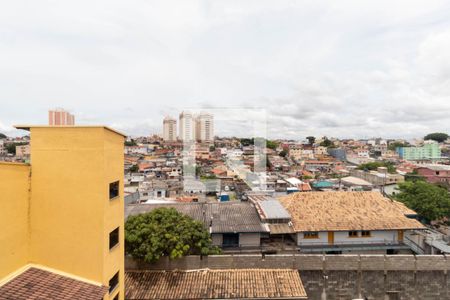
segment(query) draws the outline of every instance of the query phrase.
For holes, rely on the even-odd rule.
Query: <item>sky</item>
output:
[[[216,134],[223,136],[249,136],[253,117],[259,122],[265,119],[268,138],[304,139],[307,135],[349,138],[369,138],[373,137],[400,138],[420,137],[430,132],[450,132],[450,1],[345,1],[285,1],[281,0],[165,1],[140,0],[120,1],[111,0],[45,1],[0,0],[0,132],[16,135],[13,124],[46,124],[48,108],[62,107],[74,113],[78,124],[105,124],[133,136],[161,134],[163,116],[170,115],[176,117],[184,109],[217,111]]]

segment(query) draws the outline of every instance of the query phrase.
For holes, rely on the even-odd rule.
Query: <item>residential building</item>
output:
[[[214,118],[212,114],[210,113],[202,112],[195,118],[196,128],[196,139],[201,142],[210,142],[214,141]]]
[[[439,160],[441,157],[441,150],[438,143],[429,139],[428,141],[424,141],[423,145],[419,147],[400,147],[396,149],[397,153],[399,154],[400,158],[409,161],[432,160]]]
[[[375,186],[380,186],[391,185],[400,183],[404,181],[404,176],[400,174],[394,173],[388,173],[387,168],[383,167],[379,167],[377,170],[370,171],[360,170],[353,168],[350,169],[350,175],[364,180],[369,182]]]
[[[261,221],[254,205],[250,203],[236,202],[221,203],[188,203],[166,204],[146,204],[128,205],[125,210],[126,217],[152,211],[154,209],[161,207],[170,207],[203,223],[204,227],[210,232],[213,244],[221,247],[225,250],[230,249],[259,247],[261,242],[261,236],[269,231]]]
[[[415,169],[418,175],[425,177],[428,182],[433,183],[439,183],[450,184],[450,166],[448,165],[430,164],[426,165],[420,166],[419,167]]]
[[[28,144],[26,145],[18,145],[14,148],[16,148],[16,157],[22,158],[29,157],[30,155],[30,145]]]
[[[74,126],[66,127],[44,126],[17,126],[16,128],[30,130],[31,140],[31,165],[19,163],[0,163],[0,190],[3,194],[0,198],[0,225],[2,229],[0,233],[0,299],[33,299],[37,297],[44,299],[88,299],[97,300],[124,299],[124,226],[123,173],[124,157],[123,152],[124,136],[109,128],[101,126]]]
[[[7,154],[7,150],[4,142],[6,140],[4,139],[0,139],[0,156],[3,156]]]
[[[75,119],[74,115],[63,109],[59,108],[58,108],[54,110],[49,110],[48,115],[49,125],[54,126],[63,126],[69,125],[67,126],[75,125]]]
[[[177,140],[177,120],[173,118],[168,116],[164,118],[163,123],[163,137],[164,141],[168,142],[172,142]]]
[[[191,142],[195,140],[195,132],[196,134],[195,125],[195,119],[192,113],[188,111],[183,111],[179,116],[179,138],[184,142]]]
[[[404,236],[407,231],[425,229],[420,222],[411,218],[417,214],[401,203],[384,197],[379,192],[312,192],[308,193],[295,193],[278,199],[291,215],[296,242],[302,252],[349,253],[349,252],[368,251],[378,253],[393,254],[401,251],[411,253],[411,248],[404,242]]]

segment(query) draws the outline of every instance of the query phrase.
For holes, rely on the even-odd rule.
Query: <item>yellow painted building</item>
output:
[[[29,266],[36,266],[80,280],[105,287],[116,286],[105,293],[104,299],[124,299],[124,229],[123,172],[124,159],[123,152],[124,136],[110,128],[99,126],[69,126],[65,127],[37,126],[16,126],[30,131],[31,147],[30,164],[0,163],[0,263],[0,288],[14,278]]]

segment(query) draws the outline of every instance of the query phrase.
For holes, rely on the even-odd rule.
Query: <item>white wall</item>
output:
[[[299,232],[301,233],[297,233],[297,245],[320,245],[327,244],[328,242],[328,232],[319,232],[319,238],[317,239],[304,239],[304,235],[303,232]]]
[[[347,244],[362,243],[383,243],[387,242],[392,243],[397,242],[397,238],[398,234],[397,230],[393,230],[389,231],[371,231],[371,237],[361,237],[361,232],[359,231],[359,238],[350,238],[348,235],[348,231],[340,231],[334,232],[334,244],[342,244],[349,243]],[[319,232],[319,239],[303,239],[303,232],[300,233],[297,233],[297,245],[315,245],[328,244],[328,232]]]

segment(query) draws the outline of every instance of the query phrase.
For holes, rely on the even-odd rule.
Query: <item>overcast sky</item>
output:
[[[132,135],[147,135],[162,132],[162,118],[166,115],[177,116],[182,109],[231,108],[232,119],[246,120],[249,110],[266,110],[268,137],[301,139],[308,135],[365,138],[378,136],[391,137],[420,137],[431,131],[450,132],[450,1],[342,1],[244,1],[186,1],[92,1],[8,1],[0,1],[0,132],[16,134],[11,125],[19,123],[46,124],[48,108],[61,107],[74,112],[78,124],[106,124]],[[218,135],[246,135],[248,131],[239,129],[239,121],[220,121],[215,125]]]

